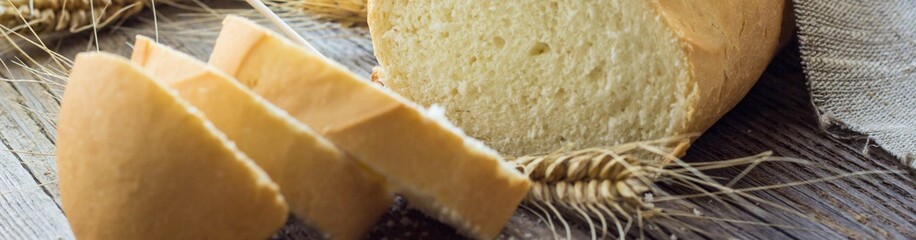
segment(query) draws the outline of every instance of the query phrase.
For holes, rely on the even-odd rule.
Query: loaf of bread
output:
[[[396,192],[406,197],[411,205],[473,237],[486,239],[495,238],[528,191],[529,181],[505,162],[493,151],[474,139],[467,137],[438,114],[423,109],[397,95],[354,75],[335,63],[309,52],[305,49],[246,19],[230,16],[225,19],[209,63],[225,71],[266,99],[313,128],[375,171],[386,177]]]
[[[184,99],[201,111],[210,121],[277,182],[293,213],[305,222],[323,232],[327,239],[359,239],[365,235],[392,203],[391,196],[383,186],[383,178],[367,171],[356,162],[325,139],[278,108],[261,98],[228,75],[192,57],[156,43],[148,38],[138,36],[134,48],[132,61],[142,67],[159,81],[170,86]]]
[[[287,205],[274,182],[194,108],[123,57],[102,53],[84,53],[77,56],[64,94],[58,127],[57,150],[57,165],[62,206],[76,237],[80,239],[266,239],[283,225],[288,215]]]
[[[471,136],[478,138],[505,154],[516,155],[550,152],[562,147],[589,147],[660,138],[704,131],[736,104],[757,80],[776,52],[786,2],[782,0],[551,1],[543,0],[498,1],[477,0],[457,1],[385,1],[371,0],[368,20],[375,52],[381,66],[376,74],[389,88],[422,105],[440,104],[446,107],[448,117]]]

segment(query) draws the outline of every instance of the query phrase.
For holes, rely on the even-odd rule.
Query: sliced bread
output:
[[[134,48],[132,60],[163,83],[177,91],[179,95],[205,114],[211,122],[271,176],[277,182],[293,213],[307,223],[322,231],[326,238],[341,239],[359,239],[365,235],[392,203],[391,195],[383,187],[383,179],[367,170],[324,138],[260,97],[224,73],[192,57],[157,43],[146,37],[138,36]]]
[[[386,177],[395,191],[405,196],[412,205],[450,225],[469,236],[485,239],[494,238],[505,224],[527,192],[529,184],[527,179],[502,160],[498,154],[477,141],[468,137],[442,118],[378,86],[356,76],[333,62],[308,52],[303,48],[246,19],[230,16],[225,19],[209,63],[225,71],[247,86],[297,119],[309,125],[374,170]]]
[[[288,215],[287,205],[274,182],[194,108],[125,58],[105,53],[84,53],[77,56],[65,90],[58,127],[57,150],[57,166],[63,208],[77,239],[266,239],[283,225]]]

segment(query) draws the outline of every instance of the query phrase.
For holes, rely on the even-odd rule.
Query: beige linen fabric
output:
[[[820,115],[821,122],[829,127],[850,130],[866,135],[912,168],[916,168],[916,82],[916,0],[795,0],[798,33],[803,64],[813,102]]]

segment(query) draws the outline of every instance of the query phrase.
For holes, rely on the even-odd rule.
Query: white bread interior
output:
[[[482,140],[504,154],[520,155],[550,152],[563,147],[584,148],[659,138],[703,131],[738,102],[760,75],[776,50],[784,0],[719,1],[701,0],[619,1],[547,1],[533,0],[511,1],[437,1],[371,0],[369,4],[369,24],[375,52],[380,64],[376,73],[379,79],[393,90],[422,105],[441,104],[447,109],[447,116],[471,136]]]
[[[283,225],[288,215],[287,205],[276,184],[256,165],[242,153],[197,110],[124,58],[106,53],[82,53],[77,56],[67,84],[58,125],[57,163],[63,209],[77,238],[82,239],[266,239]]]
[[[221,69],[297,119],[309,125],[375,171],[386,177],[395,191],[403,195],[415,206],[469,236],[486,239],[496,237],[528,190],[528,180],[502,160],[497,153],[476,140],[468,137],[441,117],[429,112],[393,93],[354,75],[334,62],[313,54],[285,39],[246,19],[232,16],[226,18],[209,63]]]
[[[146,37],[138,36],[134,46],[132,61],[162,82],[178,92],[181,97],[203,112],[209,120],[271,176],[279,185],[294,214],[323,233],[326,239],[360,239],[374,226],[380,216],[388,209],[392,202],[391,196],[383,186],[383,178],[370,172],[323,137],[260,97],[230,76],[192,57],[155,42]]]

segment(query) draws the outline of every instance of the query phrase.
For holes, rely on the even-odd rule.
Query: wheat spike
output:
[[[513,160],[518,170],[528,176],[533,183],[524,203],[542,211],[544,215],[557,218],[566,226],[563,216],[572,217],[587,223],[590,228],[593,239],[601,238],[608,236],[607,228],[611,223],[617,228],[617,237],[625,235],[633,224],[634,216],[644,211],[653,211],[654,207],[652,203],[643,200],[646,193],[650,193],[659,175],[657,169],[663,169],[666,164],[664,158],[641,150],[640,146],[646,142],[627,144],[604,148],[595,148],[573,151],[560,151],[545,155],[524,156]],[[663,139],[661,146],[672,146],[682,139]],[[664,149],[673,152],[673,147]]]
[[[320,19],[336,21],[340,23],[344,26],[367,26],[367,0],[261,0],[266,2],[268,5],[281,7],[281,8],[301,11],[316,18]]]
[[[30,28],[40,35],[44,35],[59,32],[74,33],[93,28],[93,23],[99,28],[126,19],[139,13],[144,7],[146,0],[0,0],[0,24],[13,31],[24,33],[28,33]]]
[[[680,196],[668,196],[656,183],[664,181],[693,189],[701,193],[687,197],[709,197],[721,203],[739,201],[738,196],[728,195],[735,190],[720,184],[699,171],[745,165],[749,165],[748,171],[762,162],[773,161],[804,162],[792,159],[772,159],[769,151],[754,156],[728,160],[692,163],[685,163],[671,154],[678,150],[678,145],[693,136],[680,136],[651,141],[637,142],[608,147],[570,151],[562,150],[550,154],[526,156],[510,160],[516,164],[516,168],[532,180],[532,186],[523,204],[532,210],[538,209],[546,222],[551,222],[555,219],[562,223],[569,239],[569,225],[565,219],[575,220],[586,225],[590,231],[592,239],[603,239],[612,235],[609,230],[614,229],[615,238],[624,238],[634,226],[638,226],[641,235],[646,222],[655,225],[656,221],[644,221],[659,217],[672,220],[673,224],[692,229],[689,224],[671,218],[677,211],[655,206],[659,199],[676,198]],[[706,191],[702,187],[713,187],[720,190],[715,192]],[[717,195],[726,195],[729,199],[720,199]],[[738,181],[743,176],[737,176],[734,181]]]

